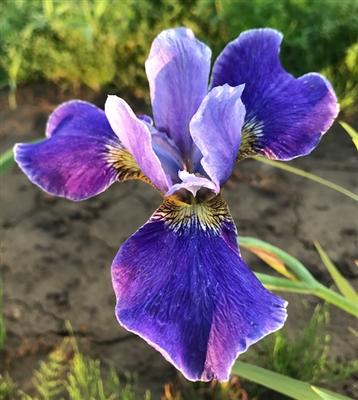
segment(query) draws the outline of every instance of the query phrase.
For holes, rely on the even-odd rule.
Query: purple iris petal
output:
[[[252,344],[271,332],[281,328],[286,318],[286,302],[266,290],[241,258],[237,244],[237,233],[226,203],[218,196],[208,202],[190,205],[167,198],[147,223],[123,244],[112,265],[112,280],[117,299],[116,314],[122,326],[139,335],[158,350],[190,380],[227,380],[234,360]]]
[[[308,74],[296,79],[286,72],[280,64],[279,57],[280,44],[282,40],[282,34],[272,29],[257,29],[242,33],[237,39],[228,44],[216,61],[213,68],[211,87],[215,87],[226,83],[232,86],[236,86],[245,83],[245,89],[241,97],[246,109],[246,117],[243,132],[242,143],[238,159],[258,153],[274,159],[287,160],[310,153],[314,149],[321,137],[330,127],[338,113],[337,99],[331,86],[323,76],[314,73]]]
[[[141,120],[148,128],[150,132],[152,141],[152,145],[154,152],[159,159],[162,167],[165,173],[170,184],[179,182],[178,171],[184,168],[184,163],[182,159],[181,155],[174,141],[169,138],[165,132],[158,131],[153,125],[151,118],[145,115],[140,115],[136,117]]]
[[[163,132],[158,132],[154,133],[152,130],[152,141],[153,149],[156,155],[157,155],[166,174],[166,175],[170,177],[172,183],[176,183],[180,181],[178,175],[178,171],[184,169],[184,162],[180,153],[174,141],[167,137],[167,135]]]
[[[146,65],[146,72],[148,77],[152,102],[154,119],[157,129],[165,131],[174,140],[184,157],[188,157],[192,143],[189,131],[189,122],[199,107],[207,91],[210,66],[211,50],[204,44],[197,40],[190,29],[181,28],[163,31],[154,41]]]
[[[38,144],[19,144],[15,146],[15,160],[31,181],[50,194],[71,199],[77,201],[89,198],[103,191],[118,179],[119,172],[115,164],[117,160],[113,156],[125,151],[118,138],[112,130],[104,112],[90,103],[79,101],[72,101],[63,104],[55,110],[49,119],[46,134],[50,138]]]
[[[139,115],[137,115],[137,118],[144,122],[148,127],[153,127],[153,121],[151,117],[147,115],[143,114]]]
[[[134,157],[142,171],[158,190],[164,193],[168,190],[170,183],[152,146],[152,140],[150,131],[146,124],[138,119],[127,103],[122,99],[116,96],[110,95],[106,101],[105,108],[106,115],[112,128],[124,145]]]
[[[226,85],[213,88],[205,98],[190,124],[190,131],[193,139],[196,145],[200,150],[203,156],[201,163],[205,171],[211,179],[216,185],[216,194],[231,175],[234,166],[240,145],[241,135],[241,130],[244,122],[245,110],[240,97],[244,89],[244,85],[238,86],[234,88]]]

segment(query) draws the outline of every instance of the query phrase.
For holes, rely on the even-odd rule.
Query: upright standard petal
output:
[[[168,189],[171,183],[165,173],[158,157],[153,150],[152,137],[148,126],[137,117],[127,103],[122,99],[116,96],[110,95],[107,100],[105,106],[106,115],[113,130],[116,133],[120,140],[133,156],[142,171],[152,183],[160,192],[165,193]]]
[[[84,200],[101,192],[117,180],[122,181],[128,179],[146,179],[131,155],[123,146],[111,128],[103,111],[89,103],[77,100],[65,103],[58,107],[50,117],[47,126],[46,134],[48,139],[36,144],[19,144],[15,146],[15,160],[31,181],[50,194],[71,199],[75,201]]]
[[[164,131],[174,140],[184,157],[188,157],[192,143],[189,131],[189,122],[200,105],[207,92],[210,67],[211,50],[204,44],[197,40],[190,29],[181,28],[163,31],[154,41],[146,65],[146,71],[149,81],[154,119],[157,129]]]
[[[226,84],[224,86],[214,87],[204,99],[199,109],[193,118],[190,124],[190,131],[193,139],[203,156],[201,164],[207,174],[216,185],[216,193],[219,193],[220,189],[231,175],[236,159],[240,145],[241,135],[241,130],[244,122],[245,112],[245,108],[241,101],[240,97],[244,89],[244,84],[234,88]]]
[[[153,149],[155,153],[158,157],[160,161],[164,171],[166,175],[170,177],[172,183],[176,183],[180,181],[178,175],[178,171],[184,169],[184,162],[181,155],[179,150],[173,140],[169,139],[164,132],[157,132],[155,133],[151,132],[152,137],[152,141]]]
[[[167,198],[147,223],[123,244],[112,265],[112,278],[117,300],[116,314],[121,326],[139,335],[159,351],[190,380],[228,380],[231,367],[238,354],[267,334],[280,328],[286,319],[286,302],[266,290],[241,258],[237,244],[237,232],[226,204],[219,195],[208,202],[191,205]]]
[[[226,83],[232,86],[245,84],[242,100],[246,108],[246,117],[243,129],[242,138],[238,159],[260,154],[273,159],[287,160],[310,153],[317,145],[321,137],[329,128],[338,114],[339,109],[336,97],[330,84],[323,76],[313,73],[307,74],[297,79],[285,71],[280,64],[279,55],[282,34],[272,29],[255,29],[243,33],[235,40],[228,44],[216,61],[213,68],[211,87],[215,87]]]

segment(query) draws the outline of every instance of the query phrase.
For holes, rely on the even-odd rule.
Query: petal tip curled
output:
[[[28,161],[27,162],[28,157],[26,155],[26,148],[28,144],[24,143],[17,143],[13,146],[14,160],[18,165],[19,167],[29,178],[31,181],[31,178],[27,172],[26,173],[27,169]]]
[[[280,49],[280,46],[282,42],[284,35],[279,31],[273,28],[259,28],[255,29],[252,29],[242,32],[232,43],[236,41],[240,41],[244,43],[248,41],[247,45],[252,48],[252,41],[267,41],[271,46],[275,46],[279,53]]]
[[[50,115],[46,125],[45,135],[48,139],[62,130],[62,124],[69,124],[70,120],[76,124],[76,120],[79,126],[87,120],[95,113],[104,115],[104,112],[93,104],[82,100],[75,99],[63,103],[58,106]],[[78,118],[80,116],[83,118]]]

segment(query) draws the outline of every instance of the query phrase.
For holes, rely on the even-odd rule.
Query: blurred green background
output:
[[[261,27],[274,27],[285,34],[280,57],[286,70],[296,76],[312,71],[323,72],[332,83],[340,100],[342,110],[348,115],[358,110],[358,0],[243,0],[235,1],[189,0],[168,1],[156,0],[127,1],[105,0],[1,0],[1,31],[0,54],[1,88],[8,86],[13,94],[18,84],[40,81],[51,81],[65,88],[77,89],[84,85],[96,90],[103,89],[111,94],[129,90],[133,95],[148,99],[149,91],[144,69],[144,65],[152,40],[161,30],[178,26],[186,26],[192,28],[197,37],[213,49],[213,61],[228,42],[235,38],[246,29]]]

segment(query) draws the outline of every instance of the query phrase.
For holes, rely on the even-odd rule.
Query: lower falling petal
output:
[[[220,195],[207,202],[189,205],[178,201],[171,197],[167,198],[152,216],[149,221],[124,243],[112,265],[112,278],[117,300],[116,315],[121,325],[140,336],[159,351],[190,380],[228,380],[232,365],[239,354],[266,335],[281,328],[286,320],[286,302],[265,289],[241,258],[237,243],[236,229],[225,202]]]

